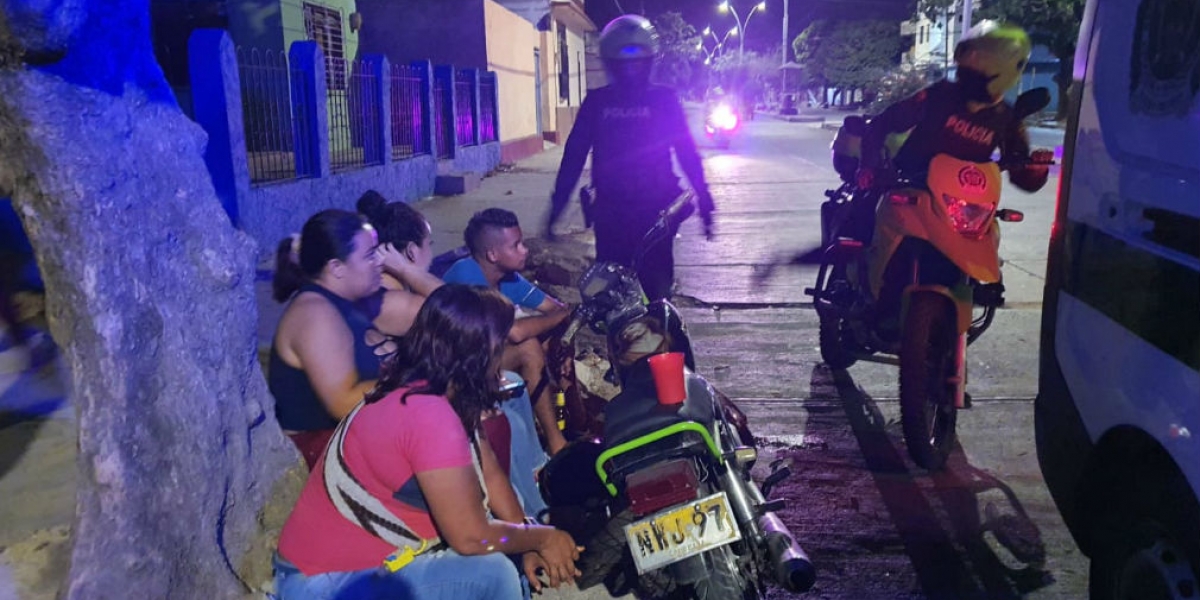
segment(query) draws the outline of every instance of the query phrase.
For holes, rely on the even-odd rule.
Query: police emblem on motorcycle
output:
[[[977,193],[985,192],[987,188],[987,179],[985,174],[978,168],[972,165],[963,167],[958,174],[958,180],[960,185],[965,191]]]

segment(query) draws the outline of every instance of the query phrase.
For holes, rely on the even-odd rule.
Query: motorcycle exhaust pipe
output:
[[[815,568],[808,556],[802,549],[779,518],[772,512],[766,512],[758,520],[759,526],[763,533],[766,545],[774,571],[774,578],[779,585],[792,592],[806,592],[814,585],[816,577]]]

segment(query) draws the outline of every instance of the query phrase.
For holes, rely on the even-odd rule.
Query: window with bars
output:
[[[345,47],[340,10],[316,4],[303,3],[303,11],[306,36],[318,44],[325,58],[326,74],[326,82],[329,90],[346,90],[346,70]]]
[[[567,27],[561,22],[557,22],[557,34],[559,63],[559,95],[562,100],[570,101],[570,58],[567,34]]]

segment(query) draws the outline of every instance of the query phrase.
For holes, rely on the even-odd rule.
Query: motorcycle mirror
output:
[[[1024,219],[1024,214],[1020,211],[1009,209],[1002,209],[996,212],[996,218],[1003,222],[1022,222]]]
[[[1050,95],[1049,90],[1045,87],[1039,87],[1028,90],[1017,97],[1014,106],[1014,111],[1018,119],[1023,119],[1044,109],[1050,103]]]

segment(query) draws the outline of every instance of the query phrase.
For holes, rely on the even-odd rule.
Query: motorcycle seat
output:
[[[714,416],[714,399],[707,382],[703,377],[685,369],[687,398],[680,405],[663,405],[658,402],[655,385],[646,359],[642,359],[630,366],[620,393],[605,406],[605,446],[610,448],[625,442],[680,422],[693,421],[707,425],[712,423]]]

